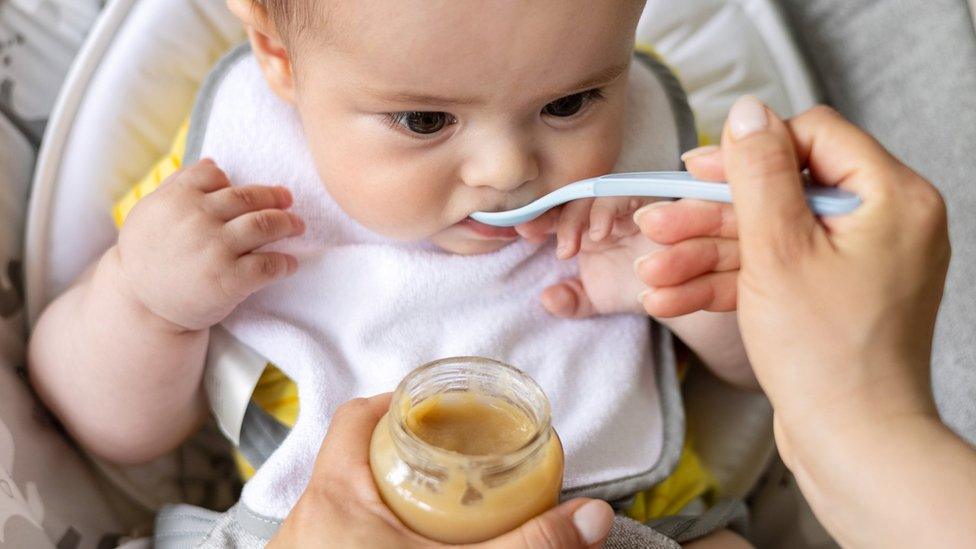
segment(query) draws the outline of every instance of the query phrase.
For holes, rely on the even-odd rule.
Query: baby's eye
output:
[[[450,114],[443,112],[408,111],[404,112],[390,113],[389,118],[391,126],[401,126],[413,133],[424,135],[430,135],[438,132],[447,126],[456,123],[456,119]]]
[[[563,97],[546,105],[543,109],[543,114],[555,117],[559,117],[563,118],[573,116],[579,112],[589,104],[603,98],[602,92],[598,89],[593,89]]]

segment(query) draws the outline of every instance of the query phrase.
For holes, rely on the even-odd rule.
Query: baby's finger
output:
[[[647,313],[658,318],[672,318],[703,310],[715,312],[726,312],[735,310],[737,297],[737,282],[738,270],[721,273],[712,273],[698,277],[678,286],[653,288],[642,293],[639,299]]]
[[[542,305],[549,313],[559,317],[568,318],[586,318],[592,316],[597,312],[584,288],[582,282],[576,278],[562,281],[545,289],[541,296]]]
[[[725,272],[739,269],[740,265],[738,241],[733,239],[705,238],[696,238],[681,242],[638,259],[635,263],[635,271],[639,279],[648,286],[653,287],[675,286],[710,272]]]
[[[255,186],[237,186],[221,189],[206,196],[207,210],[220,219],[229,220],[250,212],[268,209],[284,209],[292,206],[292,197],[288,188],[278,187],[254,185]]]
[[[285,238],[302,234],[306,228],[304,222],[295,214],[276,209],[267,209],[261,211],[248,213],[231,220],[224,225],[222,231],[223,242],[229,247],[232,252],[240,255]]]
[[[628,217],[641,206],[641,199],[630,197],[615,197],[613,198],[599,198],[595,200],[590,212],[589,236],[592,241],[599,242],[611,235],[615,229],[615,222],[622,217]],[[631,223],[631,219],[624,219],[625,224]]]
[[[561,211],[561,208],[555,208],[548,211],[541,216],[533,220],[515,227],[517,233],[530,242],[539,243],[546,241],[550,236],[555,233]]]
[[[687,169],[692,175],[698,179],[708,181],[726,181],[726,176],[720,147],[711,145],[689,151],[682,155],[682,159],[685,163]]]
[[[586,199],[571,202],[563,206],[556,230],[557,240],[557,259],[570,259],[580,251],[582,236],[589,218],[589,213],[593,203],[593,199]]]
[[[185,169],[180,179],[190,186],[206,193],[212,192],[230,186],[230,182],[224,171],[219,168],[213,160],[209,159],[204,159]]]
[[[263,252],[246,254],[236,260],[235,267],[232,275],[222,279],[221,284],[224,292],[239,299],[245,298],[271,282],[292,274],[298,269],[297,259],[293,256],[276,252]]]
[[[685,199],[667,203],[658,202],[644,207],[635,214],[635,220],[645,236],[660,244],[673,244],[689,238],[700,237],[737,238],[738,230],[735,212],[731,205],[697,200]]]

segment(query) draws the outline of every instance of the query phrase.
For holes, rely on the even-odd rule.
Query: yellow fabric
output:
[[[691,446],[689,432],[679,461],[673,474],[653,488],[636,494],[634,503],[626,512],[632,518],[642,522],[663,516],[674,514],[698,497],[709,499],[715,488],[715,481],[705,468]],[[297,419],[299,407],[297,386],[282,372],[273,365],[269,363],[258,382],[252,397],[259,406],[284,424],[292,427]],[[188,123],[183,124],[169,153],[158,162],[148,174],[117,202],[112,213],[116,223],[120,228],[128,214],[139,199],[155,190],[168,177],[180,169],[182,162],[188,130]],[[254,469],[239,452],[235,456],[242,479],[249,479],[254,473]]]

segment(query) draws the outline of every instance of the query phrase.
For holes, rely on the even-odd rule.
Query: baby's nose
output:
[[[474,187],[491,187],[504,192],[514,190],[539,177],[539,166],[535,153],[530,146],[515,139],[501,139],[480,148],[479,150],[468,158],[463,167],[462,178],[466,185]]]

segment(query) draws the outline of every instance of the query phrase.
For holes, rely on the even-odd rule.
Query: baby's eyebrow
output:
[[[443,107],[474,104],[483,100],[473,97],[448,97],[402,91],[393,93],[367,87],[360,90],[366,94],[383,101],[404,104]],[[556,97],[599,87],[613,81],[626,71],[628,64],[622,63],[605,68],[583,79],[576,84],[567,89],[557,90],[550,93],[544,97]]]
[[[605,68],[582,80],[577,84],[571,87],[568,92],[572,93],[600,87],[613,81],[626,71],[629,63],[622,63]],[[556,95],[567,92],[567,90],[556,91],[553,95]]]
[[[389,93],[379,90],[364,87],[363,92],[377,99],[388,102],[416,105],[443,106],[469,105],[480,101],[475,98],[455,98],[438,96],[420,93],[402,92]]]

